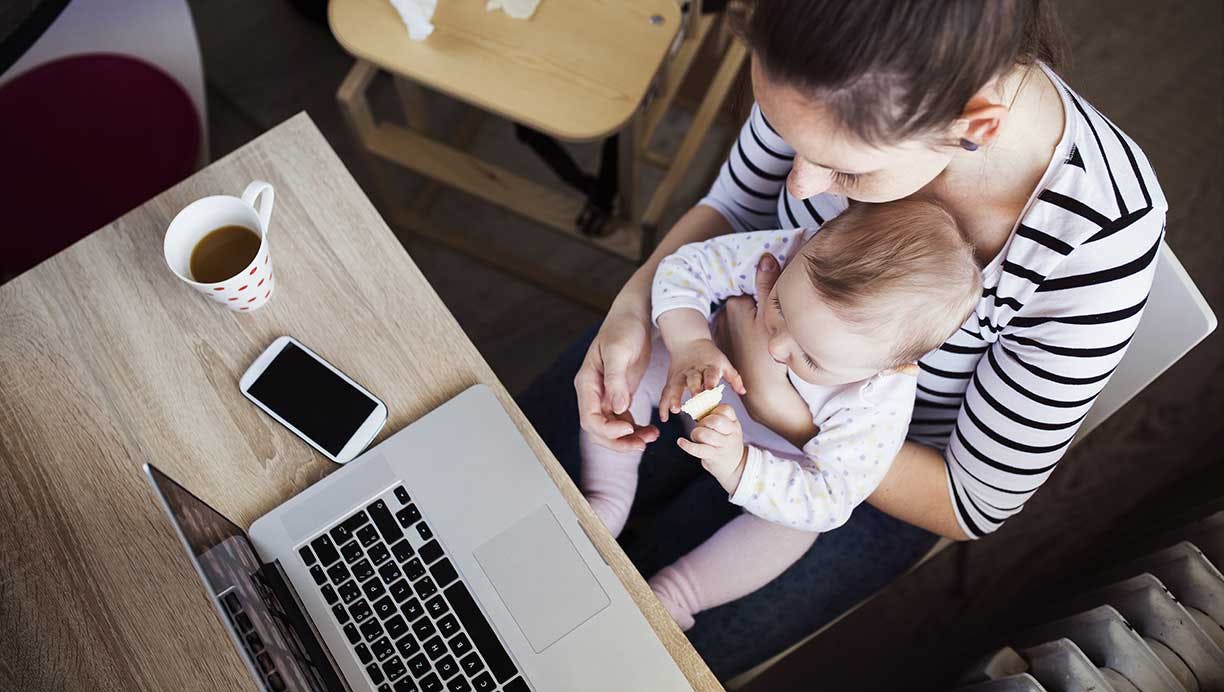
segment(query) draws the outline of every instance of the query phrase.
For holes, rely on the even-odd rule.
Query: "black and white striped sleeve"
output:
[[[726,218],[736,232],[778,228],[777,210],[778,198],[790,170],[795,152],[772,128],[755,103],[710,192],[698,203],[715,209]]]
[[[1024,273],[1021,267],[1012,270],[1037,285],[1020,312],[1011,318],[974,369],[944,455],[949,471],[949,488],[961,528],[973,538],[995,531],[1007,518],[1019,512],[1029,498],[1050,475],[1072,441],[1085,415],[1121,360],[1139,322],[1151,286],[1164,228],[1164,209],[1148,207],[1147,211],[1114,220],[1066,256],[1048,276]]]

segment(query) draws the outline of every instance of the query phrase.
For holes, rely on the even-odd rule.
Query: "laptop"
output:
[[[380,692],[610,692],[691,690],[690,686],[628,594],[579,525],[574,514],[490,389],[475,385],[255,521],[247,533],[150,464],[144,468],[252,676],[264,690],[376,690]]]

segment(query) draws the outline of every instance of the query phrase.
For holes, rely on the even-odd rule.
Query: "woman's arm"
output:
[[[953,540],[962,541],[971,539],[960,527],[948,489],[947,467],[943,457],[937,450],[914,442],[906,442],[884,478],[867,500],[875,508],[901,520]]]

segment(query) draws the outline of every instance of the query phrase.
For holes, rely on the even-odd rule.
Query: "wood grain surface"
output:
[[[424,41],[409,40],[405,26],[390,3],[383,0],[331,0],[328,17],[334,35],[347,52],[407,79],[563,140],[583,141],[603,137],[620,129],[637,109],[660,67],[681,24],[679,4],[673,0],[543,0],[530,20],[516,20],[501,12],[487,12],[483,1],[439,2],[433,20],[435,31]]]
[[[0,516],[4,523],[0,555],[0,690],[244,690],[255,689],[140,470],[152,462],[242,526],[337,468],[242,398],[236,381],[250,361],[279,334],[294,335],[387,402],[390,417],[379,441],[476,382],[492,388],[696,690],[721,688],[585,502],[307,116],[300,114],[0,288]],[[165,268],[161,251],[163,231],[178,209],[207,194],[238,194],[252,178],[273,183],[277,194],[269,238],[280,284],[267,307],[248,315],[225,311],[184,286]]]

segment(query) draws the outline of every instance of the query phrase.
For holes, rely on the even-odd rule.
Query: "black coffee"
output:
[[[211,231],[200,240],[192,251],[190,259],[190,272],[193,279],[201,283],[215,283],[231,278],[246,268],[255,257],[259,249],[261,241],[260,236],[250,229],[243,226],[229,225]]]

